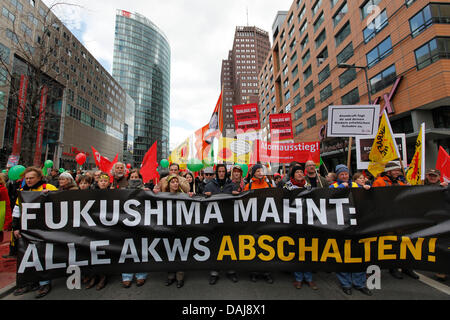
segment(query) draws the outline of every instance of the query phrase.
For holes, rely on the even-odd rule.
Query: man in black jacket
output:
[[[227,169],[224,164],[217,164],[216,167],[216,177],[207,184],[204,191],[204,195],[209,196],[216,194],[224,193],[228,194],[232,194],[232,192],[237,190],[237,186],[228,178]],[[219,278],[219,271],[210,271],[210,278],[209,285],[215,285]],[[235,271],[231,270],[227,272],[227,277],[232,281],[236,283],[238,279]]]

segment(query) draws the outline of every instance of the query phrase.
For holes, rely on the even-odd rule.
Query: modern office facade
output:
[[[224,130],[234,130],[235,125],[232,105],[236,105],[252,103],[258,103],[259,96],[258,93],[258,74],[263,65],[270,48],[269,33],[254,26],[236,26],[232,50],[229,51],[228,59],[222,61],[221,80],[221,84],[223,88],[223,108]]]
[[[171,53],[168,39],[160,29],[148,19],[142,15],[121,10],[117,10],[116,19],[113,68],[113,75],[135,102],[135,118],[133,155],[135,164],[142,163],[143,157],[156,140],[158,143],[158,161],[169,156],[170,103],[170,57]]]
[[[329,105],[365,105],[371,103],[381,105],[382,110],[387,109],[394,133],[405,133],[407,139],[408,163],[410,163],[421,123],[426,122],[426,133],[427,167],[435,167],[439,145],[448,151],[450,147],[450,82],[448,75],[450,68],[450,5],[448,1],[404,0],[318,0],[312,1],[296,0],[292,4],[275,40],[271,50],[259,75],[260,105],[264,128],[269,126],[267,114],[292,112],[295,141],[320,141],[324,160],[330,170],[338,163],[348,163],[344,152],[347,140],[339,138],[327,138],[326,133]],[[357,167],[354,155],[352,166]]]
[[[28,79],[29,86],[19,87],[28,91],[24,98],[26,104],[31,104],[31,93],[37,84],[32,75],[44,74],[48,88],[47,101],[45,110],[44,127],[41,144],[41,164],[47,159],[53,160],[55,167],[74,169],[77,165],[75,159],[76,153],[83,152],[87,153],[87,161],[83,168],[95,168],[95,161],[92,155],[91,145],[103,155],[111,159],[117,154],[123,157],[126,93],[113,78],[50,10],[41,0],[3,0],[0,6],[2,11],[0,22],[0,50],[4,64],[0,66],[1,79],[0,88],[0,143],[2,148],[0,163],[3,167],[12,151],[16,136],[15,129],[19,102],[17,89],[22,78]],[[22,151],[32,151],[34,146],[24,139],[21,146]],[[39,142],[37,132],[33,126],[33,135],[30,140]],[[25,122],[37,115],[25,113]],[[23,131],[28,130],[24,123]]]

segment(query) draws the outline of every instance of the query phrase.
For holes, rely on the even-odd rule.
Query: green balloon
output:
[[[166,159],[162,159],[160,163],[161,167],[166,168],[168,168],[170,164],[168,160]]]
[[[11,168],[8,173],[8,176],[10,180],[16,180],[20,179],[20,178],[22,174],[25,170],[26,169],[25,167],[21,165],[18,165]]]
[[[2,173],[7,173],[7,170],[2,170]]]
[[[64,173],[66,170],[64,168],[60,168],[59,171],[59,173]]]
[[[213,167],[214,165],[214,160],[209,158],[207,159],[203,159],[203,161],[202,161],[205,168],[208,167]]]
[[[188,161],[187,168],[192,172],[197,172],[203,169],[204,165],[203,166],[203,162],[198,159],[192,159]]]
[[[47,168],[52,168],[53,166],[53,161],[51,160],[46,160],[44,164],[44,167]]]
[[[246,177],[248,173],[249,169],[247,164],[236,164],[240,166],[243,171],[243,177]]]

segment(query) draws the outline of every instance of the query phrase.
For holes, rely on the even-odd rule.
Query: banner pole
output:
[[[349,137],[348,154],[347,162],[347,166],[351,172],[350,168],[351,166],[351,156],[353,140],[353,137]]]

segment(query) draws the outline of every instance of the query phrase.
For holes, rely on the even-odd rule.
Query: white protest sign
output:
[[[379,123],[380,105],[346,105],[342,106],[329,106],[328,127],[327,137],[368,137],[376,135]]]

